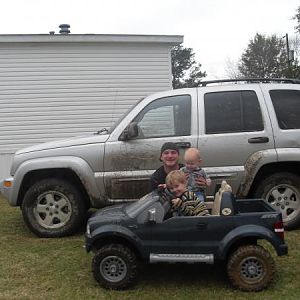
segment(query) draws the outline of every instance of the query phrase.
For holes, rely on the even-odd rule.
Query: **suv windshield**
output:
[[[114,130],[122,121],[133,109],[136,106],[145,98],[141,98],[141,99],[127,110],[113,125],[114,126],[111,126],[108,130],[108,132],[109,134],[113,132]]]

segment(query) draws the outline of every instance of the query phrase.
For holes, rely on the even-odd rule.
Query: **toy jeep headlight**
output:
[[[90,233],[90,227],[89,223],[87,223],[86,228],[86,235],[88,236],[92,235]]]

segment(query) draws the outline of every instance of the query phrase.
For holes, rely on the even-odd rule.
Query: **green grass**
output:
[[[257,293],[248,293],[235,290],[229,285],[226,275],[220,266],[200,265],[144,265],[138,283],[133,289],[125,291],[111,291],[103,289],[99,286],[92,276],[91,267],[92,254],[87,254],[83,248],[84,240],[83,232],[75,236],[57,239],[40,239],[33,235],[27,228],[23,221],[20,209],[11,207],[0,196],[0,299],[109,299],[223,299],[281,299],[300,299],[300,230],[286,232],[286,239],[289,246],[289,256],[277,257],[270,247],[277,264],[277,271],[274,282],[267,290]]]

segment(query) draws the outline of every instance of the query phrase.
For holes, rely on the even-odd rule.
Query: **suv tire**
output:
[[[275,271],[275,263],[272,257],[269,252],[262,247],[257,245],[248,245],[239,247],[230,257],[227,264],[227,270],[228,276],[233,286],[239,289],[246,291],[260,291],[267,287],[273,279]]]
[[[72,234],[78,230],[80,226],[82,226],[86,218],[87,213],[85,204],[81,194],[77,188],[67,181],[60,179],[55,179],[49,178],[37,182],[29,188],[25,195],[22,205],[22,213],[25,221],[29,228],[39,237],[60,237]]]
[[[134,252],[127,247],[123,245],[119,244],[108,244],[99,249],[96,253],[93,259],[92,264],[93,273],[96,280],[105,288],[119,290],[124,289],[132,285],[136,280],[138,272],[138,261],[136,256]]]
[[[282,213],[283,220],[285,229],[294,229],[299,225],[300,221],[300,177],[294,174],[286,172],[277,173],[268,177],[261,182],[257,188],[254,194],[254,198],[263,198],[278,211]]]

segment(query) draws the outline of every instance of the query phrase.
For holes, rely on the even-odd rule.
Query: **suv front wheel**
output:
[[[300,177],[294,174],[286,172],[277,173],[268,177],[261,182],[255,192],[254,195],[255,198],[264,198],[272,206],[278,211],[281,211],[285,229],[293,229],[299,225],[300,221]]]
[[[62,179],[47,178],[37,182],[29,188],[24,197],[22,204],[22,212],[25,222],[33,233],[40,237],[60,237],[72,234],[82,226],[87,214],[85,204],[81,194],[77,188],[67,181]]]

